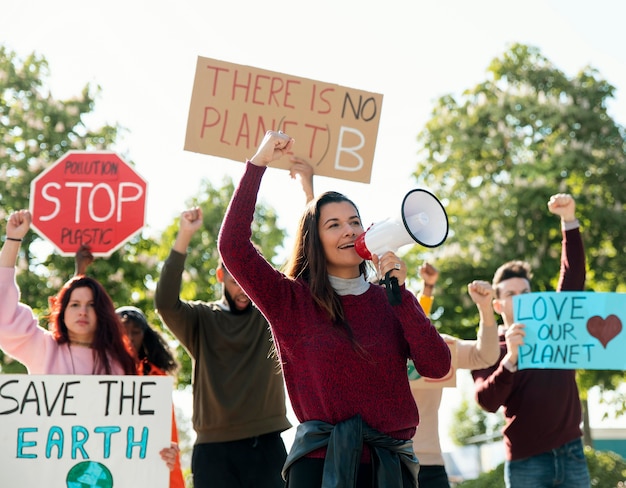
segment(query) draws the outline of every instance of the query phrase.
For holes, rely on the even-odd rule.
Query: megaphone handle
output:
[[[396,305],[400,304],[402,300],[400,287],[397,277],[390,277],[390,272],[386,272],[384,279],[381,280],[380,283],[385,285],[387,297],[391,305]]]

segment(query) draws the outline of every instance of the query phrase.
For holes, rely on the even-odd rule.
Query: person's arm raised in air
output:
[[[420,267],[418,271],[423,283],[422,289],[418,297],[419,302],[426,316],[429,316],[431,311],[434,298],[433,294],[435,285],[436,285],[439,275],[438,269],[428,262],[424,262]]]
[[[306,199],[306,203],[309,203],[314,197],[314,189],[313,185],[314,169],[312,165],[307,161],[296,156],[291,157],[292,165],[289,171],[291,178],[300,181]]]
[[[75,276],[86,275],[87,269],[94,261],[94,257],[89,246],[83,243],[79,248],[75,256]]]
[[[476,280],[468,284],[468,292],[471,298],[476,305],[479,313],[479,327],[476,340],[460,340],[457,344],[457,358],[458,362],[457,367],[461,369],[476,369],[489,367],[496,363],[500,355],[500,349],[498,337],[498,332],[492,303],[494,296],[492,285],[488,281]]]
[[[11,214],[7,220],[6,229],[5,241],[0,252],[0,267],[9,268],[14,268],[16,263],[22,240],[30,228],[32,220],[30,212],[26,210],[19,210]]]
[[[219,251],[226,268],[254,303],[261,308],[265,299],[272,301],[286,293],[290,285],[274,267],[262,257],[251,241],[252,233],[251,227],[258,195],[262,179],[268,165],[284,156],[292,154],[294,140],[283,132],[267,131],[256,152],[246,163],[244,173],[231,199],[222,224],[218,240]],[[254,266],[254,277],[249,271]]]
[[[179,229],[174,243],[172,249],[182,254],[186,254],[193,235],[203,226],[203,215],[201,207],[197,206],[182,212],[179,221]]]
[[[179,219],[179,228],[169,256],[165,261],[158,280],[154,297],[156,310],[167,326],[186,347],[189,343],[195,318],[191,307],[180,299],[180,292],[182,284],[182,278],[187,251],[193,236],[203,225],[203,215],[200,207],[193,207],[182,212]]]
[[[33,315],[30,309],[19,304],[20,292],[15,279],[17,258],[22,241],[29,230],[32,220],[30,212],[26,210],[21,210],[11,213],[7,220],[4,241],[0,253],[0,340],[1,338],[3,351],[8,352],[4,334],[8,327],[12,328],[16,322],[25,324],[36,323],[37,319]],[[18,331],[16,336],[25,337],[22,332]]]
[[[562,243],[561,265],[557,291],[578,291],[584,289],[586,277],[586,263],[583,243],[580,233],[579,224],[575,212],[576,208],[574,199],[570,194],[559,193],[552,195],[548,202],[548,210],[553,214],[561,217]]]

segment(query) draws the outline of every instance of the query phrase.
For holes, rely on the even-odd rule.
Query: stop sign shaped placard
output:
[[[33,228],[43,237],[49,240],[63,256],[75,255],[81,244],[89,245],[94,256],[108,256],[144,227],[145,221],[147,183],[132,167],[113,152],[69,151],[34,179],[31,184],[30,207]]]

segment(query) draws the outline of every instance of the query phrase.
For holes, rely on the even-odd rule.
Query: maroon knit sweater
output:
[[[506,344],[501,334],[501,360],[489,368],[472,372],[475,383],[476,397],[480,405],[487,411],[494,412],[503,405],[506,423],[503,432],[507,460],[518,460],[545,452],[563,445],[582,436],[580,425],[582,420],[581,405],[574,370],[528,369],[511,372],[503,366],[502,359],[506,353]],[[586,276],[584,249],[579,228],[563,232],[560,280],[556,291],[572,291],[583,290]]]
[[[394,307],[389,304],[384,288],[372,284],[364,294],[342,296],[341,300],[347,320],[354,332],[354,336],[365,352],[355,350],[348,339],[332,325],[328,315],[315,304],[306,281],[290,279],[275,269],[259,254],[250,242],[252,221],[260,182],[266,169],[249,163],[228,208],[219,236],[219,250],[225,266],[270,323],[282,366],[287,389],[295,415],[299,421],[319,420],[334,424],[359,414],[368,425],[394,438],[408,440],[413,436],[419,420],[416,406],[410,391],[406,369],[407,358],[412,358],[419,373],[424,376],[439,378],[449,372],[450,354],[448,347],[423,312],[414,295],[402,287],[402,303]]]

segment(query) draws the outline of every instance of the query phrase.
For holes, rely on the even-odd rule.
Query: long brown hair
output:
[[[133,347],[126,335],[122,324],[116,312],[112,300],[101,284],[94,279],[83,275],[79,275],[72,278],[64,284],[58,295],[50,299],[51,309],[49,319],[51,332],[57,343],[64,344],[69,342],[68,328],[64,320],[64,315],[72,293],[76,288],[87,287],[93,292],[94,308],[97,319],[97,325],[92,346],[96,361],[103,366],[106,374],[111,374],[111,360],[118,363],[122,368],[125,374],[132,375],[138,374],[136,358]]]
[[[328,313],[333,323],[346,331],[352,339],[352,332],[346,321],[340,298],[333,288],[328,277],[326,258],[320,238],[318,226],[322,207],[330,203],[339,203],[346,202],[353,206],[360,219],[357,207],[351,200],[341,193],[330,191],[322,194],[308,204],[300,220],[296,234],[293,250],[283,269],[284,273],[291,278],[301,278],[308,283],[314,300],[320,307]],[[359,272],[367,278],[367,265],[364,260],[359,266]]]

